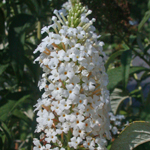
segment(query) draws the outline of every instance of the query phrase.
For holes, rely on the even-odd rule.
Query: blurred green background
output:
[[[51,19],[54,9],[61,9],[62,4],[67,1],[61,0],[0,0],[0,150],[32,150],[33,146],[32,142],[36,125],[36,114],[33,113],[34,108],[33,107],[36,103],[37,99],[42,95],[37,86],[42,72],[38,64],[33,64],[34,59],[39,55],[33,55],[33,52],[44,36],[40,34],[41,28],[52,23]],[[123,123],[141,120],[146,121],[150,121],[150,58],[150,0],[81,0],[82,4],[88,6],[93,12],[90,17],[94,17],[97,20],[95,24],[98,34],[102,34],[101,39],[105,43],[104,50],[108,57],[108,59],[105,65],[109,78],[108,88],[111,95],[111,100],[112,110],[114,114],[122,114],[126,116]],[[135,150],[150,150],[150,145],[148,142],[135,148]],[[108,148],[110,148],[112,143],[110,140],[109,143]],[[113,136],[113,140],[116,139],[117,136]]]

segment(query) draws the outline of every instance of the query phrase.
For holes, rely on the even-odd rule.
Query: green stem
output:
[[[70,147],[68,145],[67,150],[70,150]]]
[[[150,66],[150,64],[144,57],[139,54],[136,50],[132,49],[134,53],[142,59]]]
[[[71,137],[71,128],[68,132],[67,137],[67,142],[69,142]],[[67,150],[70,150],[69,144],[67,147]]]
[[[136,73],[134,73],[134,78],[137,80],[138,88],[140,91],[142,99],[143,104],[144,102],[144,98],[141,85],[140,85],[138,77]]]
[[[42,22],[38,21],[37,28],[37,37],[39,41],[41,38],[41,23]]]

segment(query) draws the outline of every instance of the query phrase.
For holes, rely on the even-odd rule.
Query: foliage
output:
[[[4,150],[11,149],[27,149],[32,150],[32,144],[33,136],[35,125],[35,117],[33,117],[33,105],[35,105],[36,101],[40,96],[40,93],[37,87],[37,82],[38,82],[41,71],[38,65],[33,63],[34,58],[33,51],[37,46],[40,40],[40,30],[43,24],[49,24],[51,15],[55,7],[57,9],[62,5],[63,1],[54,1],[42,0],[44,1],[36,0],[38,1],[30,0],[14,0],[16,1],[7,0],[5,3],[0,2],[0,50],[0,86],[0,97],[1,95],[0,102],[0,149]]]
[[[36,48],[40,41],[41,37],[40,31],[43,25],[49,25],[51,21],[52,13],[54,9],[59,9],[65,1],[53,0],[7,0],[5,1],[0,1],[0,149],[5,150],[11,150],[15,149],[28,150],[32,150],[32,140],[34,136],[35,124],[35,120],[36,116],[33,115],[33,106],[41,94],[37,87],[38,82],[41,71],[38,64],[33,64],[33,60],[37,57],[33,55],[33,50]],[[147,80],[147,87],[150,83],[148,80],[150,77],[150,40],[150,1],[146,0],[142,1],[138,0],[137,1],[117,0],[81,0],[82,3],[93,10],[93,15],[97,20],[95,24],[97,31],[102,35],[102,39],[105,43],[104,49],[108,56],[108,59],[105,65],[108,74],[109,80],[108,88],[111,94],[112,111],[116,114],[124,114],[127,120],[130,122],[142,120],[146,121],[150,121],[149,114],[150,94],[144,94],[143,81]],[[135,136],[131,137],[132,139],[126,138],[127,134],[131,133],[136,130],[139,137],[148,138],[149,134],[149,123],[145,122],[136,122],[130,124],[120,135],[117,139],[115,136],[111,142],[110,140],[107,148],[116,149],[116,145],[120,144],[124,138],[129,139],[124,143],[127,147],[132,141],[136,141]],[[145,65],[143,66],[132,66],[133,59],[138,57]],[[135,80],[137,85],[133,90],[129,90],[128,85],[131,79]],[[143,144],[145,140],[143,141],[138,141],[141,145],[143,150],[150,149],[150,144],[148,143]],[[131,149],[140,150],[139,144]],[[135,106],[133,99],[139,102],[139,106]],[[144,134],[138,131],[142,129]],[[130,149],[129,147],[126,150]]]
[[[139,145],[146,142],[150,141],[150,123],[144,122],[133,122],[133,123],[126,127],[122,132],[118,138],[118,139],[115,140],[112,145],[111,150],[128,150],[128,149],[132,150],[132,149],[137,147]]]

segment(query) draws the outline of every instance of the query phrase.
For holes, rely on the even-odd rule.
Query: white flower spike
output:
[[[41,43],[34,52],[35,53],[39,51],[42,54],[34,61],[39,61],[44,73],[43,72],[42,78],[39,82],[39,88],[45,90],[41,99],[38,99],[35,110],[38,111],[37,116],[37,120],[38,124],[35,132],[41,133],[40,139],[34,139],[34,150],[50,150],[79,149],[83,148],[91,150],[98,149],[105,150],[107,145],[106,139],[111,139],[110,130],[110,125],[108,112],[110,111],[109,96],[109,92],[106,87],[108,82],[108,78],[105,69],[104,64],[106,56],[103,50],[102,52],[104,43],[99,40],[99,36],[95,33],[95,27],[93,26],[94,18],[90,20],[86,17],[93,12],[82,6],[78,0],[72,0],[63,5],[64,8],[58,11],[54,10],[55,16],[51,17],[54,23],[47,27],[42,27],[42,34],[47,32],[47,36],[43,39]],[[54,32],[49,31],[50,28],[54,28]],[[112,132],[116,132],[115,128]]]

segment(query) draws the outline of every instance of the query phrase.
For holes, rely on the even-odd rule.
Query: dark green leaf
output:
[[[0,75],[4,72],[9,65],[10,64],[5,64],[7,65],[0,65]]]
[[[128,82],[129,74],[130,64],[132,57],[132,51],[130,50],[125,51],[123,52],[121,58],[122,70],[123,82],[123,86],[125,90],[126,87]]]
[[[38,64],[33,64],[32,60],[31,60],[26,57],[24,58],[25,62],[26,66],[27,65],[30,70],[30,72],[31,72],[35,82],[36,84],[38,82],[41,69],[40,68]]]
[[[0,126],[8,139],[9,146],[8,144],[9,148],[10,147],[11,139],[11,133],[9,129],[5,123],[4,122],[0,122]]]
[[[15,101],[19,101],[17,100],[20,99],[25,95],[29,95],[29,94],[33,92],[31,91],[19,91],[21,92],[16,92],[7,94],[5,97],[5,99],[10,99]],[[0,102],[0,104],[1,104],[1,103]]]
[[[8,38],[9,42],[10,54],[12,58],[12,66],[16,75],[18,78],[18,79],[22,78],[23,74],[24,62],[24,49],[25,37],[25,33],[26,29],[30,27],[30,25],[34,23],[35,22],[35,18],[33,16],[25,14],[21,14],[16,16],[15,16],[12,21],[9,29],[9,33]]]
[[[149,90],[149,94],[147,98],[148,98],[148,100],[146,104],[143,108],[140,114],[140,120],[149,121],[150,123],[150,101],[149,103],[150,97],[150,92]]]
[[[7,100],[9,101],[4,105],[0,107],[0,120],[3,121],[7,120],[7,119],[11,114],[11,112],[10,111],[15,104],[16,102],[11,100]]]
[[[107,61],[105,65],[106,70],[107,70],[111,62],[112,63],[115,59],[115,58],[122,54],[122,53],[125,51],[122,50],[118,51],[112,54]]]
[[[12,111],[26,100],[30,97],[30,95],[26,95],[24,96],[15,103],[13,107],[12,107],[10,111]]]
[[[31,121],[32,120],[28,117],[21,111],[17,109],[15,109],[12,114],[16,117],[22,120],[24,120],[30,127]]]
[[[3,37],[5,28],[4,24],[5,20],[3,11],[0,7],[0,44],[2,41]]]
[[[143,51],[144,51],[144,47],[142,43],[141,35],[139,33],[137,36],[137,41],[139,48]]]
[[[138,30],[142,30],[141,29],[146,22],[150,17],[150,10],[146,12],[138,27]]]
[[[141,81],[146,79],[146,78],[150,77],[150,71],[145,71],[140,78]]]
[[[137,37],[134,35],[130,35],[129,40],[131,44],[135,41]]]
[[[148,122],[144,122],[140,121],[142,122],[138,121],[140,122],[134,122],[132,123],[124,129],[117,139],[113,142],[111,149],[112,150],[133,150],[133,149],[141,144],[145,143],[146,142],[150,141],[150,124]]]
[[[111,69],[107,71],[108,76],[109,80],[108,86],[107,87],[110,92],[112,92],[114,89],[119,83],[120,82],[123,80],[122,71],[122,67],[116,67],[118,68]],[[131,74],[139,72],[144,71],[148,71],[149,69],[142,67],[131,67],[129,73],[129,75],[133,75]]]
[[[150,48],[150,44],[144,48],[144,54],[148,53],[148,51]]]
[[[39,9],[37,1],[33,0],[20,0],[21,3],[23,3],[27,5],[29,9],[32,13],[33,14],[37,16]]]
[[[150,11],[150,0],[148,2],[148,8]]]
[[[26,99],[30,97],[30,95],[25,95],[27,96],[24,96],[16,102],[17,101],[12,100],[8,100],[7,103],[6,103],[0,107],[0,120],[3,121],[8,120],[6,119],[12,115],[12,111],[21,104],[23,104],[25,100],[28,100]]]
[[[150,104],[150,90],[149,90],[146,100],[146,104]]]

